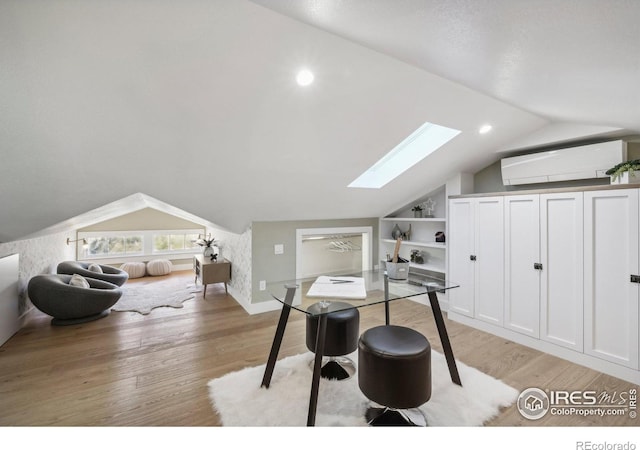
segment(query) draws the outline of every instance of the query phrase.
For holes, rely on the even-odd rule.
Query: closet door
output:
[[[505,290],[504,327],[535,338],[539,337],[540,278],[542,270],[540,264],[540,238],[539,195],[517,195],[506,197],[504,206],[505,216]]]
[[[475,279],[474,307],[476,318],[499,326],[503,326],[504,290],[504,234],[503,197],[476,198],[475,213],[475,271],[474,275]]]
[[[583,352],[583,307],[584,303],[583,276],[583,193],[560,193],[540,195],[541,261],[543,265],[540,272],[541,278],[540,339],[578,351]]]
[[[448,280],[460,286],[448,291],[449,303],[449,310],[472,318],[474,314],[474,266],[471,257],[474,253],[474,200],[470,198],[450,199],[449,208],[449,236],[447,236],[448,256]]]
[[[638,189],[622,189],[618,190],[585,192],[584,197],[585,230],[584,241],[585,260],[584,283],[585,305],[584,325],[585,341],[585,353],[635,369],[638,369],[638,284],[630,281],[631,275],[639,275],[639,248]]]

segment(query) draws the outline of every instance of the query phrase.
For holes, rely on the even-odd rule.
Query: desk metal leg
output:
[[[307,423],[307,426],[314,426],[315,424],[319,386],[321,375],[321,369],[325,342],[327,318],[327,314],[323,314],[319,316],[319,320],[316,338],[314,366],[312,380]]]
[[[386,325],[390,325],[390,316],[389,295],[388,275],[385,272],[384,279],[384,283],[385,305],[385,323]]]
[[[436,292],[430,291],[428,295],[438,331],[443,348],[452,381],[456,384],[462,386],[455,359],[453,353],[446,327],[442,314]]]
[[[269,357],[266,366],[261,386],[268,388],[270,384],[271,379],[275,366],[275,365],[286,326],[297,286],[287,286],[287,291],[280,317],[276,330]]]

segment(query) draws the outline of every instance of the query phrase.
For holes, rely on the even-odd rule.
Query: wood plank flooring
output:
[[[50,317],[36,310],[31,311],[26,326],[0,348],[0,426],[218,426],[221,422],[209,402],[206,383],[229,372],[265,363],[280,312],[272,312],[250,316],[225,292],[222,284],[208,286],[206,300],[200,294],[184,303],[183,309],[159,308],[145,316],[131,312],[113,312],[105,319],[67,327],[50,326]],[[552,389],[626,391],[637,386],[454,322],[446,320],[456,358],[461,361],[509,384],[519,390],[529,387]],[[638,426],[638,420],[623,416],[610,417],[548,416],[538,421],[525,420],[512,405],[486,425],[495,426]],[[442,351],[430,309],[412,301],[398,301],[391,305],[392,323],[415,327],[427,336],[435,350]],[[279,358],[307,351],[305,344],[305,322],[302,314],[291,312]],[[361,330],[384,323],[384,314],[382,305],[361,309]],[[191,271],[174,273],[170,276],[192,279]],[[149,283],[157,279],[144,277],[128,283]]]

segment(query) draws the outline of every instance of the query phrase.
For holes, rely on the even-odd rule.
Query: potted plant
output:
[[[636,160],[631,160],[620,163],[606,171],[605,173],[611,177],[611,184],[617,184],[640,183],[640,176],[635,175],[635,172],[640,170],[640,159],[634,159]]]
[[[422,218],[422,212],[424,208],[423,208],[422,204],[418,204],[420,205],[416,205],[411,209],[414,213],[414,217],[417,218]]]
[[[203,256],[210,257],[213,261],[217,255],[214,248],[212,248],[212,244],[218,244],[215,242],[215,238],[207,239],[206,240],[206,236],[196,240],[196,244],[203,247]]]

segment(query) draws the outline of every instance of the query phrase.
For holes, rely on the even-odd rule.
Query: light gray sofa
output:
[[[37,275],[31,278],[28,284],[28,295],[34,306],[41,311],[53,317],[51,325],[69,325],[87,322],[105,317],[110,313],[110,309],[121,297],[122,291],[117,285],[101,280],[90,278],[85,278],[91,287],[87,288],[68,284],[73,275],[57,274],[47,274],[45,275]]]
[[[123,270],[107,265],[99,265],[104,273],[100,273],[88,270],[90,263],[75,261],[66,261],[58,264],[57,269],[57,273],[70,275],[77,274],[90,278],[106,281],[114,284],[118,286],[122,286],[127,281],[129,277],[128,273]]]

